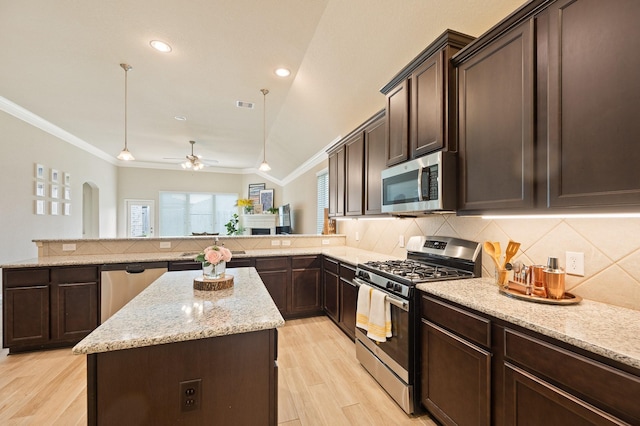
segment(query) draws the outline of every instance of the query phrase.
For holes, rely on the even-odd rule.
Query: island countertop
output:
[[[265,287],[255,268],[228,268],[227,273],[234,276],[234,287],[217,291],[201,291],[193,289],[193,279],[203,273],[199,271],[189,271],[167,272],[75,346],[72,352],[76,354],[91,354],[221,336],[275,328],[284,325],[284,320]]]
[[[640,311],[615,306],[588,300],[583,300],[577,305],[551,305],[519,300],[501,294],[491,278],[476,278],[474,279],[444,281],[418,284],[417,288],[422,291],[459,304],[491,316],[520,326],[633,367],[640,369]]]

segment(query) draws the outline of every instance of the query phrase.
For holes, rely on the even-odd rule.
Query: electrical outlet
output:
[[[357,230],[355,233],[355,240],[358,241],[360,240],[359,236],[359,232]]]
[[[200,409],[201,401],[201,379],[192,380],[180,382],[180,406],[181,411],[194,411]]]
[[[271,246],[280,246],[280,241],[278,240],[271,240]]]
[[[322,245],[328,245],[330,244],[330,240],[328,239],[323,239],[322,241]]]
[[[399,235],[399,239],[398,241],[399,247],[403,247],[405,246],[405,242],[404,235]]]
[[[159,248],[162,249],[167,249],[171,248],[171,242],[160,242],[159,244]]]
[[[584,276],[584,253],[580,252],[566,252],[566,267],[565,269],[567,274],[580,276]]]
[[[291,241],[289,240],[283,240],[282,242],[282,246],[289,246],[291,245]]]
[[[74,243],[70,244],[63,244],[62,246],[62,250],[65,251],[75,251],[76,249],[76,244],[72,244]]]

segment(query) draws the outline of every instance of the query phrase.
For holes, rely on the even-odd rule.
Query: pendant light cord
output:
[[[266,163],[266,96],[269,92],[269,90],[267,89],[260,89],[263,94],[263,163]]]
[[[127,131],[127,126],[128,122],[127,119],[128,115],[127,111],[128,87],[128,71],[133,68],[127,64],[119,64],[124,69],[125,73],[124,101],[124,132],[125,150],[128,150]]]

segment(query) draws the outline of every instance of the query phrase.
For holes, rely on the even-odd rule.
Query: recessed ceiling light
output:
[[[288,77],[291,73],[289,69],[285,68],[278,68],[275,70],[275,74],[280,77]]]
[[[166,43],[162,41],[157,40],[153,40],[150,42],[150,46],[156,50],[163,53],[168,53],[172,51],[172,50],[171,46]]]
[[[184,116],[175,116],[174,119],[180,121],[185,121],[188,119]]]

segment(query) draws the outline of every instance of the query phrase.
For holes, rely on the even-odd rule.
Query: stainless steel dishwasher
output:
[[[142,263],[103,264],[102,268],[101,277],[101,300],[100,305],[101,311],[101,324],[114,314],[169,269],[167,262],[144,262]]]

